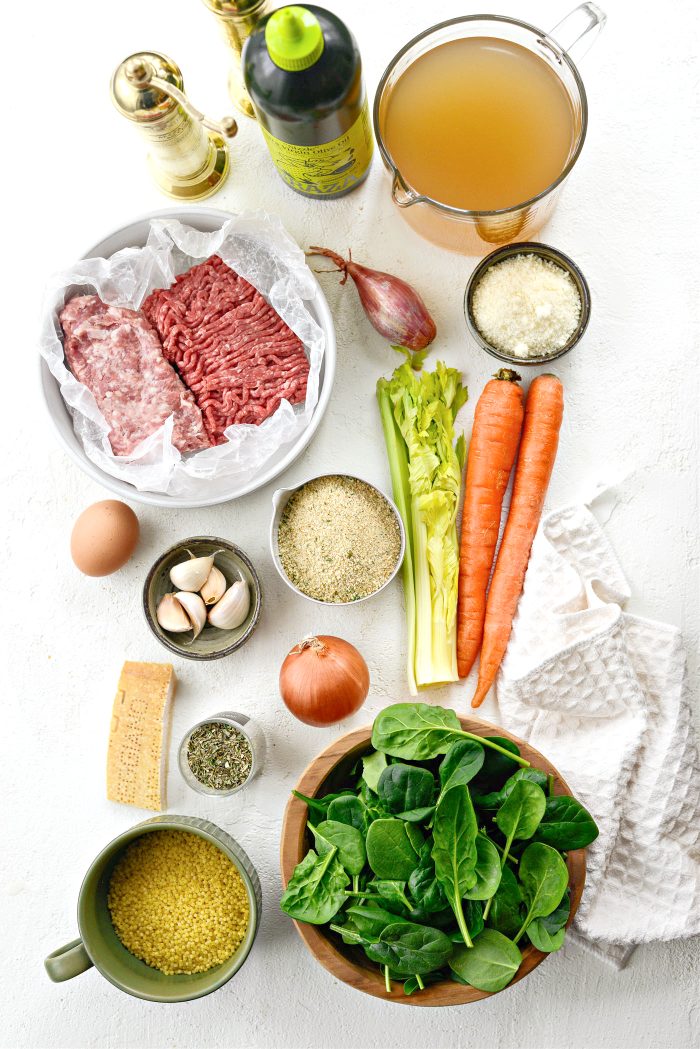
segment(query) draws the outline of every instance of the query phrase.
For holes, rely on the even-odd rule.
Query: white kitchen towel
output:
[[[537,533],[508,649],[496,686],[502,724],[527,739],[553,761],[599,824],[600,836],[588,849],[587,880],[573,930],[595,951],[621,967],[636,945],[647,941],[676,939],[700,933],[700,769],[685,685],[685,658],[679,630],[668,625],[633,616],[622,610],[631,593],[615,555],[595,517],[587,507],[576,504],[544,517]]]

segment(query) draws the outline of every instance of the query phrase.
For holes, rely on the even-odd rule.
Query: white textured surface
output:
[[[433,1012],[384,1005],[340,986],[309,957],[288,921],[278,913],[277,848],[282,807],[300,769],[336,733],[305,728],[292,720],[277,697],[276,668],[290,645],[308,631],[336,632],[357,643],[370,664],[373,686],[364,721],[390,699],[403,697],[401,588],[361,607],[324,613],[291,597],[270,565],[265,542],[271,490],[221,508],[194,512],[141,510],[143,538],[132,564],[113,578],[87,581],[72,568],[67,548],[72,520],[85,505],[106,495],[68,462],[45,422],[36,390],[35,334],[41,280],[118,223],[167,203],[150,184],[138,136],[111,108],[106,87],[115,64],[139,47],[158,47],[180,61],[193,102],[217,115],[226,111],[226,56],[210,16],[198,0],[123,1],[116,8],[73,0],[69,4],[14,8],[5,13],[4,89],[17,113],[16,138],[5,129],[5,164],[17,159],[5,189],[2,254],[12,268],[4,288],[3,492],[9,513],[3,610],[11,678],[3,691],[2,977],[4,1046],[57,1047],[385,1047],[692,1047],[700,1040],[699,941],[642,947],[622,974],[571,944],[517,987],[476,1006]],[[549,506],[577,499],[600,480],[630,476],[598,510],[631,584],[630,611],[672,622],[684,630],[697,694],[698,599],[696,197],[697,130],[690,104],[697,86],[696,9],[690,0],[667,6],[609,0],[610,25],[582,65],[592,107],[589,139],[545,239],[573,254],[591,282],[595,310],[586,342],[557,368],[567,390],[567,412]],[[142,815],[104,801],[104,759],[112,697],[122,659],[164,659],[140,617],[140,588],[148,565],[171,541],[205,531],[238,541],[260,567],[266,604],[258,633],[239,657],[201,667],[179,661],[173,741],[199,717],[231,705],[260,717],[271,744],[268,771],[241,800],[216,806],[201,801],[171,775],[170,810],[208,815],[235,835],[252,857],[264,883],[265,914],[253,955],[234,982],[205,1000],[167,1008],[129,999],[92,972],[69,984],[51,985],[43,973],[42,956],[75,936],[75,901],[83,871],[102,845]],[[323,243],[416,281],[435,315],[440,333],[435,350],[463,369],[476,396],[494,365],[466,340],[461,301],[472,262],[442,253],[416,239],[391,208],[378,161],[365,187],[337,203],[310,203],[288,191],[273,173],[256,128],[245,123],[236,144],[231,181],[211,203],[224,208],[268,207],[301,243]],[[326,469],[353,469],[386,486],[388,477],[373,392],[375,377],[392,365],[391,352],[364,321],[354,291],[327,277],[324,284],[338,324],[339,366],[331,408],[307,454],[287,475],[289,482]],[[436,4],[332,0],[360,37],[370,94],[388,58],[417,30],[478,5],[442,0]],[[563,0],[505,0],[497,7],[549,27],[566,12]],[[462,708],[466,693],[456,687],[439,698]],[[42,134],[31,152],[32,125]]]

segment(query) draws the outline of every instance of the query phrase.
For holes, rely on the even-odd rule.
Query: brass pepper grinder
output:
[[[230,97],[234,105],[245,115],[255,119],[255,112],[244,83],[241,65],[241,56],[244,44],[259,22],[271,9],[270,0],[203,0],[210,11],[216,15],[225,37],[234,54],[234,60],[230,70],[228,84]]]
[[[229,153],[226,141],[236,135],[237,126],[232,117],[224,117],[220,123],[210,121],[190,103],[185,94],[182,73],[176,63],[162,53],[146,51],[132,54],[117,67],[111,82],[111,96],[118,110],[128,119],[137,124],[148,144],[148,160],[152,175],[160,188],[167,194],[180,200],[197,200],[209,196],[221,186],[229,171]]]

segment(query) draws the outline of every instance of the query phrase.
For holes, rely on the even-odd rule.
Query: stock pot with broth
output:
[[[374,108],[375,133],[382,158],[392,180],[392,197],[410,226],[435,244],[465,254],[482,254],[499,244],[532,238],[551,215],[560,189],[582,150],[587,124],[586,92],[570,52],[583,53],[605,21],[605,15],[592,3],[584,3],[548,34],[514,18],[486,15],[459,17],[437,25],[410,41],[393,59],[379,83]]]

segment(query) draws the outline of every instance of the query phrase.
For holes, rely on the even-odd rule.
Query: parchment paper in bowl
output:
[[[47,289],[40,350],[72,415],[75,431],[89,459],[105,472],[133,485],[140,491],[160,492],[181,498],[198,498],[205,488],[231,482],[243,485],[254,477],[282,445],[297,439],[310,422],[318,400],[320,371],[325,347],[325,335],[305,305],[314,298],[316,285],[301,250],[287,234],[279,220],[262,212],[233,216],[214,233],[204,233],[173,219],[153,219],[147,243],[143,248],[127,248],[106,259],[86,259],[53,276]],[[176,276],[217,253],[227,264],[257,288],[304,344],[310,367],[305,403],[294,407],[285,399],[274,414],[259,425],[244,424],[228,427],[226,444],[183,456],[172,444],[172,416],[128,457],[113,456],[108,439],[109,427],[89,390],[75,378],[65,365],[62,334],[58,316],[65,302],[77,294],[95,293],[108,304],[137,310],[153,289],[171,286]]]

